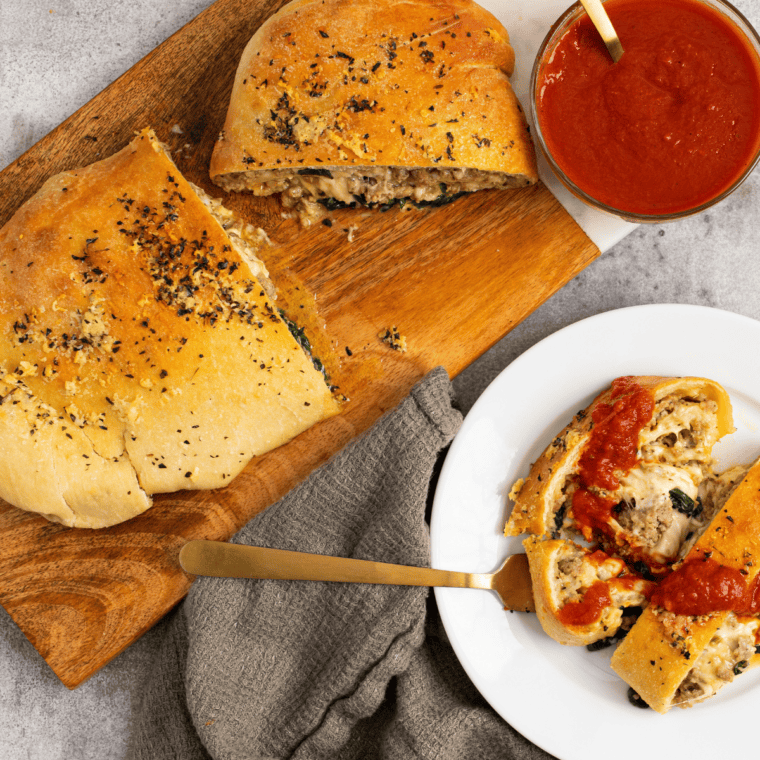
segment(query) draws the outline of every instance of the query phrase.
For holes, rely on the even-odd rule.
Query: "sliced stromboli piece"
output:
[[[622,624],[625,609],[645,607],[647,603],[647,597],[654,584],[632,573],[623,560],[612,557],[600,551],[592,551],[573,542],[559,539],[540,540],[536,537],[529,537],[523,542],[528,558],[538,618],[545,632],[561,644],[578,646],[590,644],[615,635]]]
[[[514,69],[514,53],[506,30],[495,17],[470,0],[294,0],[261,25],[245,49],[237,71],[225,124],[213,151],[210,168],[211,179],[226,190],[266,195],[281,193],[285,207],[296,207],[304,225],[324,211],[318,203],[331,207],[354,204],[381,205],[407,199],[417,203],[440,204],[464,192],[529,185],[537,181],[535,157],[524,114],[508,80]]]
[[[647,376],[619,378],[557,436],[532,467],[526,481],[513,490],[514,506],[504,532],[509,536],[525,533],[541,536],[585,539],[653,574],[663,573],[677,557],[680,545],[706,520],[698,496],[699,485],[711,469],[713,444],[733,428],[730,398],[718,383],[702,378],[668,378]]]
[[[742,478],[742,469],[736,469],[714,479],[717,487],[705,490],[705,498],[716,501],[708,506],[715,516],[699,535],[683,561],[659,585],[652,595],[651,602],[613,655],[611,666],[656,712],[665,713],[674,705],[686,707],[709,698],[758,660],[756,649],[760,635],[760,495],[760,466],[758,462]]]
[[[266,269],[255,254],[263,236],[246,224],[236,224],[221,208],[183,178],[151,130],[144,131],[120,152],[98,163],[51,177],[0,231],[0,496],[10,503],[68,526],[98,528],[126,520],[151,506],[151,494],[186,489],[214,488],[228,484],[253,456],[269,451],[340,409],[322,375],[294,338],[271,298]]]

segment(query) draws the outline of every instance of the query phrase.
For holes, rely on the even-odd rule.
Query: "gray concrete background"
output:
[[[756,172],[735,195],[709,213],[674,224],[639,227],[597,260],[454,381],[461,403],[467,410],[495,376],[522,352],[551,333],[582,318],[619,307],[653,303],[684,303],[711,306],[760,319],[760,244],[758,240],[760,217],[760,172]],[[44,0],[0,0],[0,168],[4,167],[209,4],[211,0]],[[0,608],[0,757],[4,760],[115,760],[125,755],[140,685],[161,642],[160,624],[73,693],[64,688],[6,613]],[[760,27],[760,0],[735,0],[735,4],[756,27]],[[746,361],[758,362],[758,346],[746,346]]]

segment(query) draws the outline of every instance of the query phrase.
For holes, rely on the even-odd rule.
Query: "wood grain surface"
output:
[[[294,220],[283,218],[278,200],[226,195],[209,182],[207,168],[213,144],[221,128],[239,55],[258,25],[282,4],[279,0],[219,0],[0,173],[0,226],[54,173],[102,159],[124,146],[137,130],[150,125],[175,152],[175,160],[185,176],[264,229],[277,244],[266,261],[287,305],[308,304],[318,344],[332,346],[331,375],[349,399],[342,414],[309,430],[285,446],[253,461],[226,490],[158,495],[151,511],[111,529],[90,531],[64,528],[0,502],[0,601],[66,687],[75,688],[145,632],[183,598],[192,580],[178,567],[177,554],[185,540],[195,538],[227,539],[400,401],[426,372],[441,364],[453,378],[600,254],[594,245],[542,184],[524,190],[480,192],[438,209],[379,212],[348,210],[333,213],[333,227],[300,228]],[[379,331],[395,325],[408,340],[407,353],[394,352],[378,340]],[[346,232],[356,226],[352,241]]]

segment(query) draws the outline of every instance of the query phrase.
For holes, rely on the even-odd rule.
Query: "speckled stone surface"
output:
[[[712,306],[760,320],[760,172],[756,172],[736,194],[709,213],[669,225],[641,226],[604,254],[454,381],[461,404],[466,411],[495,377],[520,354],[551,333],[580,319],[619,307],[655,303],[682,303]],[[4,167],[209,4],[209,0],[176,0],[158,3],[141,0],[0,0],[0,168]],[[161,641],[161,623],[76,691],[65,689],[5,612],[0,608],[0,757],[4,760],[113,760],[124,757],[142,680]],[[735,0],[735,4],[757,28],[760,24],[760,0]],[[760,363],[760,346],[746,346],[746,361]]]

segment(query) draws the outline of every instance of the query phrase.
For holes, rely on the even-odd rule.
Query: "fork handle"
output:
[[[489,589],[490,576],[338,557],[204,540],[193,540],[183,546],[179,555],[180,565],[189,574],[218,577],[345,582],[414,586],[436,586]]]

